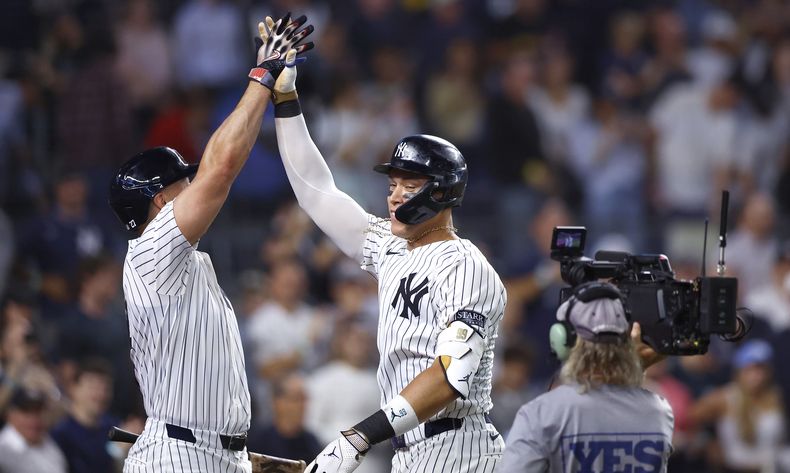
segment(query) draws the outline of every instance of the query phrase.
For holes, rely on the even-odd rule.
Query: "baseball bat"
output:
[[[248,452],[249,458],[253,466],[252,473],[303,473],[307,464],[301,460],[294,460],[276,457],[252,452]],[[108,440],[125,443],[134,443],[138,439],[139,435],[125,430],[113,425],[108,434]]]
[[[138,439],[139,435],[122,429],[114,425],[110,430],[108,434],[108,438],[112,441],[125,443],[129,443],[133,444]]]

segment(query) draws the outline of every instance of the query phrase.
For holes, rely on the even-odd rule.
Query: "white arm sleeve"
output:
[[[327,164],[311,138],[302,115],[275,119],[276,131],[279,148],[287,175],[299,204],[324,233],[328,235],[343,253],[357,261],[361,261],[363,244],[369,220],[369,216],[358,203],[337,188]]]

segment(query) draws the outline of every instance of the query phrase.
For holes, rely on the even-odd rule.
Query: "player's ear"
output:
[[[162,209],[167,203],[167,201],[165,197],[164,192],[160,192],[155,195],[154,196],[152,200],[152,204],[156,207],[157,211]]]

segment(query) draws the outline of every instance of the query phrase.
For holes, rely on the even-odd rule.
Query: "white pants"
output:
[[[465,422],[461,428],[454,430],[447,431],[419,442],[405,449],[396,450],[392,463],[392,473],[492,473],[501,458],[505,447],[505,443],[501,436],[491,424],[487,424],[482,428],[474,425],[470,422]]]
[[[168,438],[164,422],[148,418],[143,432],[130,450],[123,469],[123,473],[227,473],[252,473],[252,468],[246,448],[242,451],[233,451],[222,448],[218,433],[191,429],[196,439],[195,443]]]

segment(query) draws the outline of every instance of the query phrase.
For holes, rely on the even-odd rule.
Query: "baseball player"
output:
[[[629,471],[636,472],[666,472],[674,425],[672,409],[664,398],[642,388],[642,361],[650,361],[640,356],[637,343],[640,339],[638,328],[632,332],[622,302],[622,296],[615,286],[607,283],[591,282],[578,286],[571,297],[557,309],[558,323],[551,328],[551,345],[558,358],[567,360],[561,370],[563,385],[524,405],[519,411],[508,436],[506,450],[496,473],[571,473]]]
[[[312,25],[298,30],[306,21],[305,16],[291,22],[289,15],[275,23],[270,19],[260,25],[261,38],[257,38],[257,65],[249,74],[251,81],[238,105],[213,135],[205,150],[199,167],[187,165],[176,151],[165,147],[150,149],[135,156],[121,167],[111,183],[110,204],[119,219],[134,236],[129,242],[124,265],[123,282],[131,341],[131,355],[148,418],[144,430],[131,449],[124,465],[124,472],[251,472],[251,465],[245,448],[246,434],[250,424],[250,399],[239,332],[233,308],[219,285],[209,255],[196,250],[199,239],[207,231],[226,199],[231,185],[246,160],[259,132],[264,112],[269,102],[274,81],[286,64],[294,66],[297,54],[312,48],[312,43],[297,44],[312,32]]]
[[[389,188],[388,196],[389,220],[367,214],[354,200],[336,188],[329,169],[308,133],[295,90],[296,68],[287,68],[275,84],[275,93],[281,102],[274,107],[278,142],[284,165],[299,204],[344,253],[355,260],[378,280],[380,310],[377,343],[381,358],[377,375],[381,393],[381,409],[342,433],[321,452],[307,468],[307,473],[353,472],[371,445],[390,439],[396,451],[392,464],[392,472],[492,472],[500,457],[505,443],[486,416],[492,405],[490,396],[494,344],[506,301],[505,287],[482,253],[470,241],[458,238],[452,220],[452,208],[461,204],[467,180],[467,168],[463,157],[456,147],[441,138],[425,135],[407,136],[396,145],[389,163],[377,165],[375,170],[388,176]]]

